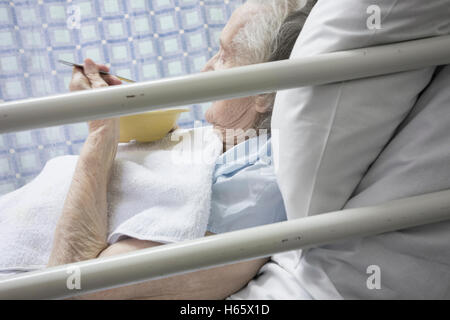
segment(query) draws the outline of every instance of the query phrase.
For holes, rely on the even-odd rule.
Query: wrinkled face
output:
[[[258,112],[266,112],[258,106],[256,97],[241,98],[219,101],[214,102],[212,106],[207,111],[205,116],[207,121],[214,125],[215,128],[223,131],[226,129],[241,129],[245,131],[253,126],[258,116]],[[238,62],[236,48],[233,48],[232,43],[233,39],[251,18],[254,15],[261,11],[261,6],[253,4],[244,4],[234,12],[221,34],[220,41],[220,48],[216,55],[209,60],[203,70],[203,72],[227,69],[240,66]],[[243,52],[245,48],[239,48],[239,52]]]

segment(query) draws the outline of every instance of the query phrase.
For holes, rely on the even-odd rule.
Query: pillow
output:
[[[416,102],[418,96],[430,81],[435,67],[415,71],[329,85],[300,88],[278,92],[274,108],[272,139],[277,176],[289,219],[340,209],[344,207],[369,167],[385,147]],[[272,273],[265,277],[258,277],[231,298],[259,299],[269,296],[273,299],[286,298],[286,294],[271,290],[274,280],[280,284],[291,283],[286,287],[293,299],[299,295],[294,292],[305,292],[315,299],[330,299],[364,297],[402,297],[414,295],[438,296],[448,281],[434,290],[430,286],[422,291],[413,286],[428,281],[422,274],[406,273],[399,277],[403,266],[416,266],[417,260],[407,260],[414,254],[404,255],[395,253],[385,256],[371,256],[373,252],[383,253],[383,247],[379,246],[377,250],[361,250],[357,240],[346,242],[349,246],[334,244],[303,252],[296,251],[274,255],[263,271],[276,270],[276,276]],[[407,0],[380,1],[366,0],[319,0],[306,22],[294,48],[291,58],[297,58],[330,52],[391,43],[450,33],[450,0]],[[366,269],[369,265],[387,262],[393,257],[399,257],[393,270],[390,264],[383,266],[382,280],[385,290],[368,290]],[[368,29],[367,22],[374,4],[378,5],[381,15],[381,29]],[[441,262],[441,268],[434,278],[442,278],[446,265]],[[422,278],[422,282],[409,285],[408,280]],[[424,270],[433,271],[423,259]],[[376,241],[372,241],[364,249],[371,248]],[[273,281],[269,284],[265,281],[270,275]],[[435,256],[439,258],[440,252],[431,251]],[[392,282],[396,277],[403,281]],[[364,201],[361,193],[359,204]],[[367,188],[369,184],[360,183]]]
[[[450,240],[450,221],[437,223],[381,234],[356,241],[352,239],[312,250],[307,255],[307,261],[318,261],[341,294],[347,298],[382,299],[450,299],[450,272],[449,268],[450,254],[448,247]],[[447,87],[450,82],[450,65],[436,71],[431,83],[423,93],[395,136],[384,149],[365,175],[351,198],[346,204],[346,208],[374,205],[395,199],[450,189],[450,149],[448,148],[450,137],[449,125],[450,121],[450,92]],[[379,290],[366,290],[364,283],[368,276],[365,271],[369,264],[376,264],[382,272]],[[345,263],[341,262],[345,255]],[[364,281],[354,281],[359,278]]]
[[[429,68],[414,71],[320,86],[298,88],[279,92],[275,102],[272,124],[274,135],[274,158],[277,169],[277,176],[289,219],[338,210],[343,208],[365,173],[413,107],[420,93],[429,83],[435,68]],[[377,1],[374,8],[374,0],[320,0],[313,9],[295,45],[291,58],[298,58],[331,52],[391,43],[450,33],[450,0]],[[378,9],[380,13],[380,29],[372,28],[375,16]]]

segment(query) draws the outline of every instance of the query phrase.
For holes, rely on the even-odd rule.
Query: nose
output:
[[[203,69],[202,68],[201,72],[205,72],[212,71],[214,70],[214,66],[217,55],[214,55],[205,65]]]
[[[201,71],[201,72],[205,72],[212,71],[213,69],[212,59],[210,59],[205,65]]]

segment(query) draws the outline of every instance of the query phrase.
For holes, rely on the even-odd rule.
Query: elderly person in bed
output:
[[[115,255],[131,251],[161,245],[159,243],[128,238],[107,246],[107,184],[115,157],[118,143],[119,129],[118,119],[89,121],[89,133],[80,155],[70,189],[55,233],[53,247],[48,266],[55,266],[90,259]],[[308,5],[299,11],[302,1],[265,0],[267,1],[249,1],[235,11],[221,35],[219,52],[207,63],[203,71],[220,70],[250,64],[287,59],[309,11]],[[114,289],[83,296],[87,298],[117,298],[121,299],[136,298],[159,299],[166,298],[185,299],[224,298],[242,288],[268,259],[258,259],[245,262]],[[214,127],[223,132],[227,129],[240,129],[244,132],[250,129],[269,129],[274,94],[268,94],[257,96],[215,102],[206,114],[206,118]],[[120,81],[112,76],[100,76],[99,71],[109,71],[106,66],[95,64],[91,59],[85,59],[84,72],[74,68],[73,78],[70,86],[71,90],[81,90],[120,84]],[[285,218],[280,191],[275,187],[263,194],[262,205],[255,210],[263,217],[269,209],[272,216],[270,221],[256,221],[254,225],[279,221]],[[218,207],[214,207],[215,190],[213,185],[213,201],[211,215],[220,215]],[[226,141],[234,143],[235,137]]]

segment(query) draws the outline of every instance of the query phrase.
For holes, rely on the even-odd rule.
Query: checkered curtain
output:
[[[223,27],[233,11],[244,0],[96,0],[64,0],[0,1],[0,102],[50,95],[68,91],[72,68],[59,64],[56,60],[61,59],[80,63],[88,56],[96,61],[109,64],[113,73],[139,81],[143,81],[198,72],[218,48],[218,38]],[[0,195],[15,190],[30,181],[40,172],[47,161],[53,157],[69,154],[78,154],[87,134],[86,123],[75,124],[0,135]],[[183,114],[179,123],[184,127],[192,126],[194,120],[203,120],[204,111],[210,104],[193,105],[190,113]]]

